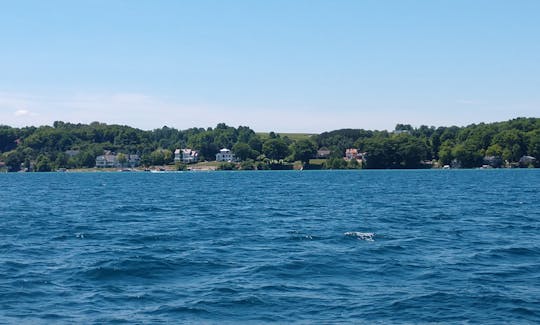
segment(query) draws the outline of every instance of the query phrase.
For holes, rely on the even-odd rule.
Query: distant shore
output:
[[[0,171],[6,170],[11,172],[26,171],[46,172],[60,170],[74,170],[95,171],[93,167],[114,167],[110,171],[115,171],[119,168],[142,166],[156,166],[156,171],[180,170],[266,170],[311,169],[396,169],[463,168],[540,167],[540,118],[517,118],[510,121],[475,124],[464,127],[436,127],[423,125],[417,128],[407,124],[397,124],[393,131],[382,130],[342,129],[316,134],[274,133],[258,133],[246,126],[232,127],[220,122],[215,128],[194,128],[182,130],[166,127],[149,131],[121,125],[109,125],[97,122],[89,124],[76,124],[57,121],[51,126],[16,128],[0,125]]]

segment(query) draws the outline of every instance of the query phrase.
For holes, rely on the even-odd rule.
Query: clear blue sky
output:
[[[93,121],[126,124],[145,129],[169,126],[183,129],[195,126],[208,127],[222,121],[232,126],[247,125],[258,131],[317,132],[348,127],[371,129],[392,129],[396,123],[445,126],[504,120],[519,116],[540,117],[540,0],[393,0],[344,0],[198,1],[131,0],[29,1],[2,1],[0,12],[0,123],[15,126],[50,124],[56,120],[88,123]]]

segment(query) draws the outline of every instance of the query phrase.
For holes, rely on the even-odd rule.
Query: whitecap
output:
[[[360,240],[370,241],[374,241],[374,238],[375,234],[370,232],[345,232],[344,235],[347,236],[351,237],[355,237]]]

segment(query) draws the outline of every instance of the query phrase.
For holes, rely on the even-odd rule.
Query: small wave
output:
[[[163,314],[167,315],[174,314],[209,314],[209,311],[203,308],[199,308],[190,306],[178,306],[164,305],[159,307],[155,310],[150,312],[150,314],[156,314],[160,315]]]
[[[374,239],[375,233],[367,232],[345,232],[344,235],[350,237],[354,237],[360,240],[370,241],[374,241]]]
[[[96,280],[106,280],[129,277],[152,278],[158,277],[166,272],[173,271],[175,266],[172,262],[150,258],[146,258],[133,258],[121,261],[116,261],[100,263],[83,271],[86,276]]]
[[[166,212],[170,211],[168,208],[164,207],[157,206],[155,205],[142,204],[138,205],[129,205],[119,206],[115,208],[114,207],[114,212],[117,213],[145,213],[152,212],[150,213]]]
[[[317,239],[313,236],[308,234],[297,234],[299,235],[290,236],[290,240],[300,241],[307,240],[312,240]]]

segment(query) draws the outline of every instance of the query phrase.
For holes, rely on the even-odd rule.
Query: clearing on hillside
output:
[[[277,133],[276,131],[276,135],[278,135],[282,138],[287,137],[292,140],[296,141],[304,139],[308,139],[312,137],[317,134],[311,133]],[[261,132],[257,132],[256,134],[263,140],[265,140],[269,138],[269,133]]]

